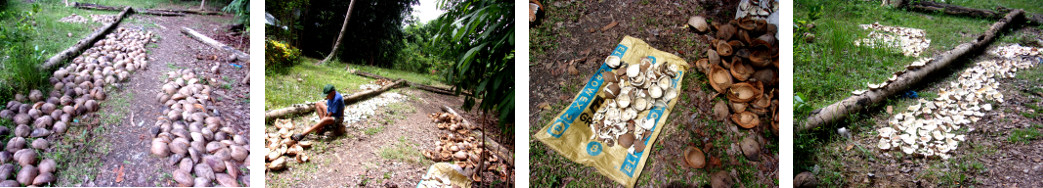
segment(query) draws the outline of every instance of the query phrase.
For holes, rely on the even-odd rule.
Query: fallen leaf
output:
[[[618,22],[616,21],[614,21],[605,26],[601,28],[602,33],[603,32],[616,26],[617,24],[618,26]]]
[[[848,151],[853,148],[854,144],[849,144],[845,147],[845,151]]]
[[[537,105],[537,107],[543,110],[550,110],[551,108],[549,103],[547,102],[542,102]]]
[[[576,65],[571,65],[568,67],[568,71],[570,75],[578,75],[579,73],[575,66]]]
[[[124,173],[124,166],[121,165],[118,170],[117,172],[116,181],[118,183],[123,181]]]

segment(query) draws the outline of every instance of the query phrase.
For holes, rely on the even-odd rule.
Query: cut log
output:
[[[437,87],[418,83],[406,81],[407,85],[408,86],[434,93],[445,95],[456,96],[452,89]],[[395,80],[377,75],[360,71],[355,71],[352,73],[360,76],[375,79],[380,79]],[[470,93],[465,91],[461,91],[461,93],[467,95],[471,95]]]
[[[485,149],[496,155],[509,164],[509,165],[514,166],[514,162],[513,153],[505,147],[490,138],[485,136],[481,131],[471,131],[472,135],[476,138],[484,138],[486,148]],[[457,117],[461,117],[463,123],[470,127],[472,126],[466,119],[451,108],[443,105],[442,110],[448,113],[452,114]]]
[[[842,119],[851,113],[863,110],[867,107],[885,100],[887,97],[897,93],[903,91],[921,81],[927,76],[950,65],[958,59],[964,56],[969,52],[976,51],[988,45],[1001,32],[1010,24],[1021,19],[1024,12],[1021,10],[1013,10],[997,22],[991,25],[990,29],[973,41],[961,44],[949,51],[937,55],[924,66],[918,69],[909,71],[899,76],[897,80],[887,85],[887,87],[866,92],[860,95],[851,96],[838,102],[829,105],[821,109],[813,111],[810,116],[806,119],[806,123],[798,127],[798,131],[806,131],[820,126],[838,121]]]
[[[68,59],[79,55],[79,53],[88,48],[94,43],[102,38],[119,24],[128,12],[132,12],[133,11],[131,7],[125,7],[117,16],[115,21],[98,29],[90,35],[83,39],[82,39],[68,49],[58,53],[50,58],[38,67],[41,71],[48,72],[55,66],[64,63]]]
[[[166,12],[175,13],[188,14],[209,15],[224,15],[222,14],[224,13],[215,11],[195,10],[174,9],[147,9],[153,11]]]
[[[302,104],[294,104],[289,107],[266,111],[265,114],[265,121],[271,121],[278,118],[283,118],[294,115],[309,113],[315,111],[315,101]],[[384,92],[388,91],[388,90],[405,86],[405,80],[399,80],[391,84],[375,90],[370,90],[354,93],[348,96],[343,96],[344,104],[346,106],[377,96]]]
[[[903,7],[908,8],[911,10],[923,12],[941,12],[946,14],[962,16],[986,18],[989,19],[1000,19],[1013,10],[999,6],[997,11],[982,9],[977,9],[942,3],[931,1],[911,1],[907,0],[905,1],[898,1],[898,7]],[[1025,12],[1024,16],[1026,23],[1035,26],[1043,24],[1043,15]]]
[[[249,54],[244,53],[234,48],[219,42],[196,31],[186,27],[183,27],[181,31],[184,34],[194,39],[204,43],[214,48],[226,51],[235,55],[238,60],[242,61],[249,61]]]
[[[91,10],[103,10],[116,11],[124,9],[120,7],[106,6],[97,4],[87,3],[73,2],[73,7],[82,9]],[[142,9],[133,11],[137,13],[146,14],[160,16],[184,16],[184,13],[170,12],[160,11],[145,9]]]

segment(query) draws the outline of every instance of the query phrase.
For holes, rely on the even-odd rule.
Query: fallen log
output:
[[[115,21],[104,26],[94,32],[67,49],[54,55],[37,68],[47,73],[48,71],[55,66],[64,63],[68,59],[76,56],[85,49],[89,48],[92,44],[101,39],[109,32],[115,28],[129,12],[133,12],[132,7],[125,7],[117,16]]]
[[[124,8],[119,7],[107,6],[96,4],[91,3],[87,3],[73,2],[72,5],[73,7],[82,9],[91,10],[101,10],[118,11]],[[182,13],[159,11],[145,9],[137,10],[133,12],[139,13],[160,16],[184,16],[184,14]]]
[[[186,27],[183,27],[181,31],[184,34],[194,39],[204,43],[214,48],[226,51],[235,55],[238,60],[243,61],[247,61],[250,59],[248,54],[242,52],[234,48],[221,43],[196,31]]]
[[[941,12],[947,14],[960,16],[977,17],[992,19],[1000,19],[1013,10],[1002,7],[997,7],[998,11],[995,11],[983,9],[977,9],[948,4],[931,1],[916,1],[906,0],[904,1],[897,1],[897,7],[903,7],[908,8],[911,10],[923,12]],[[1026,24],[1037,26],[1043,23],[1043,15],[1025,12],[1024,15],[1025,20],[1027,20]]]
[[[914,70],[910,70],[898,76],[897,80],[880,89],[868,91],[860,95],[851,96],[840,101],[829,105],[821,109],[813,111],[810,116],[806,119],[806,123],[798,127],[798,131],[806,131],[820,126],[838,121],[842,119],[851,113],[863,110],[867,107],[885,100],[887,97],[899,92],[904,91],[929,75],[948,66],[960,58],[972,51],[976,51],[988,45],[1001,32],[1012,22],[1019,20],[1024,13],[1022,10],[1013,10],[997,22],[990,26],[990,29],[973,41],[961,44],[949,51],[936,55],[922,67]]]
[[[471,131],[472,135],[476,138],[482,138],[485,142],[486,150],[497,155],[501,159],[509,163],[509,165],[514,166],[513,156],[513,152],[512,152],[490,138],[485,136],[482,131]],[[475,125],[470,124],[466,119],[451,108],[443,105],[442,110],[448,113],[452,114],[457,117],[461,117],[463,123],[466,124],[466,127],[471,127]]]
[[[452,89],[438,87],[412,82],[407,81],[407,86],[413,87],[434,93],[445,95],[456,96]],[[358,71],[354,71],[353,73],[360,76],[375,79],[383,79],[392,80],[392,79],[381,76],[374,74]],[[461,91],[461,93],[467,95],[471,95],[469,92]]]
[[[209,15],[223,15],[223,13],[221,12],[214,11],[194,10],[174,9],[150,9],[148,10],[157,11],[166,12],[177,13],[188,14]]]
[[[294,115],[309,113],[315,111],[315,101],[302,104],[295,104],[288,107],[266,111],[265,114],[265,121],[267,122],[279,118],[283,118]],[[384,92],[388,91],[388,90],[405,86],[405,80],[397,80],[393,84],[387,85],[375,90],[368,90],[355,93],[347,96],[343,96],[344,104],[346,106],[377,96]]]

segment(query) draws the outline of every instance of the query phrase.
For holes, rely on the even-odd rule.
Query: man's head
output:
[[[333,99],[336,92],[334,86],[330,84],[326,84],[323,89],[323,93],[326,94],[326,100]]]

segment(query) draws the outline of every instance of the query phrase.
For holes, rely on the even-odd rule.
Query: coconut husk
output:
[[[719,93],[724,93],[726,89],[730,88],[732,85],[732,77],[728,71],[721,67],[717,65],[712,65],[712,67],[709,75],[710,81],[711,86]]]
[[[748,59],[750,60],[751,64],[755,67],[761,68],[764,67],[771,65],[773,59],[771,50],[766,48],[755,48],[751,53]]]
[[[749,102],[758,98],[762,93],[760,89],[756,87],[752,84],[745,82],[741,82],[743,83],[738,83],[733,85],[729,88],[729,92],[727,93],[727,97],[731,102],[736,103],[744,103]]]
[[[747,112],[736,113],[731,116],[732,121],[741,127],[747,129],[751,129],[759,125],[760,121],[758,115],[752,112],[746,111]]]
[[[731,67],[730,72],[732,76],[736,79],[740,81],[746,81],[754,72],[755,71],[751,65],[742,62],[741,58],[733,58],[733,60],[731,63]]]
[[[730,39],[736,34],[737,30],[735,26],[729,23],[730,24],[721,24],[718,28],[718,30],[716,34],[716,38],[720,40],[726,40]]]
[[[718,54],[718,55],[723,56],[731,56],[733,52],[732,45],[731,45],[727,42],[724,40],[717,40],[715,47]]]
[[[695,66],[699,72],[709,75],[710,66],[708,58],[704,58],[700,59],[695,62]]]
[[[684,157],[684,162],[687,166],[698,169],[705,167],[705,157],[703,153],[700,149],[695,147],[690,146],[686,149]]]

